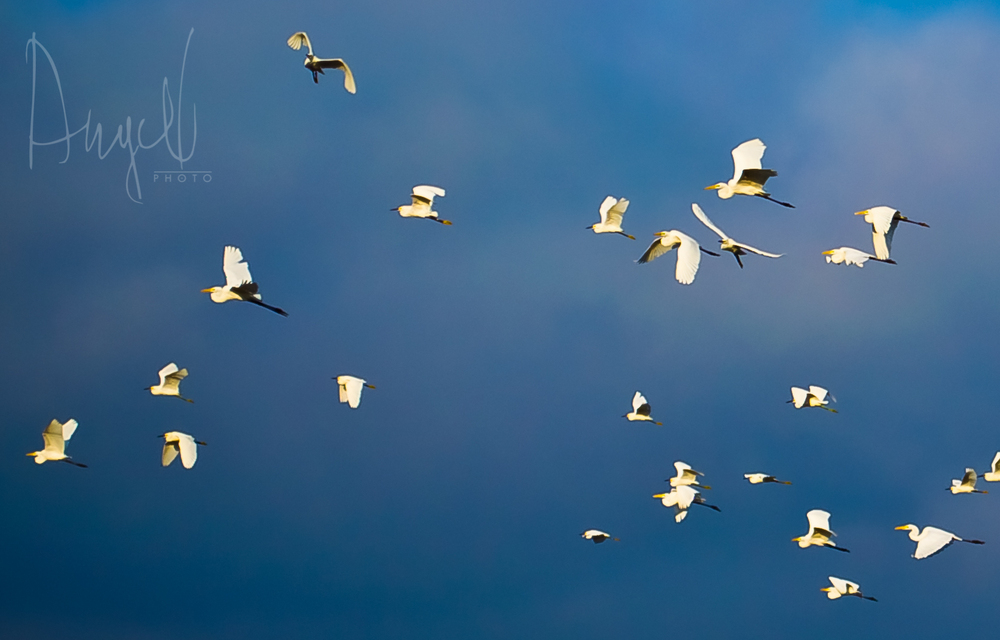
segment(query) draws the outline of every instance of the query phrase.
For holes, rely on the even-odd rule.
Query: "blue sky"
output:
[[[998,275],[994,256],[1000,20],[992,2],[684,3],[461,3],[52,3],[4,7],[0,28],[0,194],[0,272],[6,285],[0,320],[0,509],[0,564],[10,586],[0,604],[0,636],[23,638],[414,638],[769,637],[937,637],[993,630],[1000,522],[991,496],[952,496],[943,489],[968,466],[985,469],[1000,444],[995,433]],[[125,193],[129,153],[115,148],[102,161],[76,137],[64,165],[65,147],[38,148],[28,169],[31,75],[24,48],[33,33],[56,60],[71,130],[100,121],[107,142],[128,116],[158,136],[164,77],[176,103],[185,43],[193,27],[183,86],[184,145],[197,107],[198,145],[185,168],[213,172],[211,184],[153,182],[153,172],[179,169],[163,144],[135,155],[143,203]],[[714,240],[689,212],[692,201],[735,238],[785,255],[781,260],[705,258],[692,287],[673,281],[673,255],[644,266],[634,264],[657,230],[679,228],[709,246]],[[868,248],[869,233],[852,212],[885,203],[932,227],[899,229],[892,250],[898,266],[869,263],[864,269],[827,266],[819,252],[841,245]],[[731,147],[758,136],[768,145],[764,163],[781,173],[767,186],[794,211],[742,197],[724,202],[702,187],[731,176]],[[224,245],[240,245],[266,300],[289,311],[287,320],[247,304],[214,305],[200,289],[221,283]],[[680,526],[655,499],[677,459],[705,472],[720,513],[697,510]],[[359,92],[349,96],[334,73],[315,85],[285,38],[306,29],[319,55],[344,57],[354,70]],[[914,562],[911,542],[893,526],[933,524],[988,543]],[[80,422],[68,451],[89,469],[28,461],[49,419]],[[177,428],[208,442],[194,469],[160,468],[157,434]],[[448,189],[436,208],[454,227],[401,219],[391,211],[421,182]],[[625,227],[638,241],[584,232],[606,194],[631,199]],[[847,555],[795,546],[812,508],[827,509]],[[58,138],[62,115],[51,74],[39,66],[35,137]],[[792,384],[831,388],[840,413],[796,411],[784,403]],[[170,360],[191,371],[183,386],[193,405],[143,393]],[[376,385],[356,412],[338,404],[334,375],[358,374]],[[830,574],[854,580],[880,602],[828,601],[820,591]],[[635,389],[643,390],[663,428],[623,421]],[[792,487],[749,487],[741,476],[762,470],[794,481]],[[593,546],[577,536],[591,526],[611,531],[623,542]]]

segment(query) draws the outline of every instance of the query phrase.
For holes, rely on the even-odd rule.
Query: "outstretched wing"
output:
[[[803,407],[809,394],[808,390],[796,387],[791,387],[791,392],[794,406],[797,410]]]
[[[677,231],[672,231],[680,239],[675,275],[678,282],[685,285],[691,284],[694,280],[699,267],[701,258],[700,245],[692,238]]]
[[[807,518],[810,526],[814,532],[822,532],[823,535],[833,535],[829,523],[830,513],[822,510],[815,509],[807,512]]]
[[[316,65],[321,68],[334,69],[342,69],[345,75],[344,85],[346,90],[353,94],[357,92],[353,75],[347,64],[341,59],[324,59],[316,61]]]
[[[179,367],[174,363],[172,362],[162,368],[158,373],[160,381],[161,386],[165,384],[167,377],[177,372]]]
[[[925,527],[922,533],[922,538],[918,543],[913,557],[916,559],[923,559],[938,553],[951,544],[957,538],[949,532],[933,527]]]
[[[608,211],[618,202],[617,199],[610,195],[605,198],[600,207],[599,211],[601,223],[606,223]]]
[[[621,227],[624,214],[629,204],[628,200],[624,198],[618,199],[616,203],[610,195],[602,205],[602,221],[609,222],[614,225]],[[604,207],[608,202],[609,199],[613,201],[609,209],[604,212]]]
[[[760,139],[755,139],[745,142],[736,147],[732,152],[734,163],[734,180],[740,180],[745,170],[750,169],[762,169],[761,160],[766,147]]]
[[[197,445],[192,436],[185,434],[179,434],[179,438],[177,443],[180,451],[181,460],[184,468],[189,469],[193,467],[197,458]]]
[[[810,385],[809,389],[809,393],[817,398],[818,401],[823,402],[826,398],[829,392],[825,389],[814,385]]]
[[[640,408],[644,405],[647,405],[647,401],[640,391],[636,391],[633,397],[632,402],[633,411],[638,413]]]
[[[62,425],[62,439],[65,441],[69,441],[77,428],[79,423],[74,419],[70,419]]]
[[[995,456],[992,463],[992,471],[995,473],[1000,471],[1000,451],[998,451]]]
[[[353,377],[346,381],[345,388],[346,395],[349,406],[353,409],[359,407],[364,380]]]
[[[723,231],[713,224],[698,204],[692,202],[692,210],[695,216],[706,226],[718,235],[721,239],[725,240],[729,238]]]
[[[240,249],[233,246],[225,246],[223,270],[226,277],[226,286],[232,289],[252,282],[252,278],[250,274],[248,264],[243,261],[243,257]]]
[[[299,50],[303,44],[307,47],[309,55],[312,55],[313,53],[310,41],[306,33],[304,32],[297,32],[288,38],[287,45],[294,50]]]
[[[186,368],[175,372],[172,374],[166,377],[166,382],[165,386],[168,388],[178,389],[181,381],[189,375]]]
[[[770,169],[745,169],[738,180],[738,184],[749,185],[754,186],[762,190],[768,178],[777,176],[777,172]]]
[[[962,479],[961,484],[970,486],[975,487],[978,478],[977,474],[974,469],[970,468],[966,468],[965,473]]]
[[[636,261],[640,264],[645,264],[659,257],[673,249],[675,245],[674,241],[666,244],[662,241],[666,239],[657,237],[647,249],[645,253]]]
[[[170,465],[178,455],[179,449],[176,441],[165,441],[164,444],[161,456],[161,464],[164,468]]]
[[[440,197],[445,197],[445,190],[438,187],[427,185],[419,185],[412,188],[412,197],[424,199],[428,204],[432,204],[435,196]]]
[[[749,245],[733,241],[734,245],[743,249],[750,252],[766,257],[773,258],[780,258],[785,254],[775,254],[763,251]]]

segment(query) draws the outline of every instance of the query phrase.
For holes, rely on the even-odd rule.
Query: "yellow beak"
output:
[[[652,497],[661,499],[665,497],[666,497],[667,494],[661,493],[662,494],[657,494],[652,496]]]
[[[857,212],[853,215],[867,215],[869,212],[869,210],[865,210]]]
[[[705,187],[704,190],[717,190],[721,188],[721,184],[716,184]]]
[[[835,250],[830,250],[822,252],[822,255],[831,255],[835,253]]]
[[[902,526],[899,526],[895,527],[895,530],[907,530],[909,527],[906,525]]]
[[[826,592],[828,592],[832,590],[832,587],[827,587],[825,588],[821,588],[821,591]]]
[[[212,288],[208,288],[206,289],[202,289],[201,292],[204,293],[210,293],[214,290]]]

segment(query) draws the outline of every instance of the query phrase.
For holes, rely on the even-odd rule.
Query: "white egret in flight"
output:
[[[762,169],[761,160],[766,147],[759,138],[742,143],[732,151],[734,166],[734,177],[727,182],[722,182],[706,187],[705,190],[717,190],[719,198],[728,199],[736,195],[758,196],[789,208],[795,208],[792,204],[774,199],[763,189],[768,178],[777,176],[777,172],[770,169]]]
[[[609,539],[616,541],[620,541],[619,538],[613,538],[609,533],[594,529],[590,529],[581,534],[582,537],[587,540],[592,540],[595,544],[599,544]]]
[[[646,399],[639,391],[636,391],[632,401],[633,411],[622,416],[631,421],[650,421],[657,425],[662,426],[663,422],[657,422],[650,416],[651,408]]]
[[[950,532],[931,526],[925,526],[922,532],[915,524],[907,524],[894,528],[898,530],[907,530],[909,538],[918,544],[912,557],[919,560],[936,554],[955,541],[960,541],[972,544],[983,545],[984,541],[963,539]]]
[[[725,234],[723,231],[713,224],[698,204],[692,202],[692,210],[697,218],[706,226],[720,236],[720,248],[733,254],[741,269],[744,267],[740,257],[746,255],[747,251],[766,257],[773,258],[779,258],[784,254],[775,254],[762,251],[751,246],[737,242]]]
[[[599,212],[601,221],[586,228],[593,229],[595,233],[617,233],[635,241],[635,237],[625,233],[622,229],[622,223],[623,217],[630,202],[626,198],[617,199],[610,195],[605,198],[601,205]]]
[[[829,521],[830,513],[822,510],[815,509],[806,513],[809,524],[809,530],[806,535],[791,539],[804,549],[813,546],[818,546],[827,547],[845,552],[850,552],[845,548],[837,546],[830,538],[837,536],[830,528]]]
[[[161,463],[163,467],[169,466],[175,459],[179,453],[181,458],[181,462],[184,468],[191,469],[194,465],[197,459],[197,445],[206,446],[205,442],[197,441],[190,435],[175,431],[156,436],[164,438],[164,444],[161,457]]]
[[[226,246],[224,252],[224,259],[223,270],[226,277],[226,285],[203,289],[201,293],[210,293],[212,301],[220,304],[233,300],[246,301],[260,306],[287,317],[288,315],[285,311],[262,302],[258,286],[252,280],[247,263],[243,261],[243,257],[239,248],[231,246]]]
[[[25,454],[35,458],[35,464],[42,464],[47,461],[62,461],[85,469],[87,465],[75,462],[65,454],[65,443],[70,440],[78,425],[76,419],[71,419],[62,424],[53,419],[46,428],[43,433],[44,446],[43,450]]]
[[[839,578],[830,575],[828,578],[833,586],[822,588],[821,591],[827,592],[827,597],[831,600],[839,599],[844,596],[855,596],[862,599],[878,602],[874,597],[864,596],[860,589],[858,584]]]
[[[905,222],[925,227],[930,227],[925,223],[911,220],[902,215],[899,211],[887,206],[879,206],[857,212],[854,215],[865,215],[864,221],[872,225],[873,242],[876,258],[887,261],[890,257],[891,242],[899,222]]]
[[[704,474],[691,468],[689,465],[681,461],[675,461],[674,466],[677,474],[667,480],[672,487],[687,486],[694,486],[702,489],[711,490],[710,486],[698,484],[698,477]]]
[[[830,400],[826,400],[829,393],[826,389],[811,384],[808,390],[796,387],[791,387],[792,399],[785,403],[792,403],[796,409],[802,409],[804,406],[821,408],[834,413],[838,411],[828,406]],[[835,401],[832,395],[828,396]]]
[[[438,218],[438,212],[432,210],[434,197],[445,197],[445,190],[438,187],[427,185],[420,185],[412,187],[411,198],[412,205],[400,205],[390,210],[397,211],[401,217],[413,217],[433,220],[445,225],[452,225],[451,221]]]
[[[1000,481],[1000,450],[995,455],[991,465],[991,470],[982,474],[982,476],[985,481],[992,482]]]
[[[654,240],[643,255],[638,260],[638,264],[644,264],[653,260],[677,247],[677,260],[675,272],[675,277],[678,282],[686,285],[691,284],[694,280],[700,264],[700,251],[718,258],[721,255],[703,248],[691,237],[676,230],[656,232],[658,239]]]
[[[792,483],[788,481],[779,480],[773,476],[762,473],[749,473],[743,475],[748,480],[750,484],[773,483],[778,483],[787,485],[791,485]]]
[[[363,387],[367,387],[375,390],[375,386],[368,384],[365,380],[349,375],[340,375],[335,378],[339,387],[339,399],[340,403],[348,403],[351,409],[355,409],[359,406]]]
[[[352,94],[356,93],[356,87],[352,72],[346,63],[341,59],[320,59],[314,55],[309,38],[305,32],[297,32],[288,38],[287,43],[290,48],[297,51],[304,43],[308,50],[304,63],[305,67],[312,72],[314,82],[318,84],[318,74],[325,74],[324,69],[342,69],[344,73],[344,88]]]
[[[951,485],[948,489],[954,494],[967,493],[988,493],[987,491],[977,490],[975,488],[978,476],[974,469],[970,468],[966,468],[965,473],[962,479],[953,479]]]
[[[688,485],[684,485],[673,488],[669,493],[656,494],[652,497],[659,498],[664,507],[674,507],[676,511],[675,516],[675,522],[679,523],[686,518],[688,510],[692,504],[698,504],[707,507],[721,513],[721,509],[714,505],[708,504],[696,489]]]
[[[145,388],[150,391],[152,395],[171,396],[177,397],[189,403],[195,402],[180,395],[179,386],[180,382],[189,375],[186,368],[178,370],[176,363],[169,363],[159,371],[160,384]]]
[[[894,260],[888,258],[882,259],[853,248],[847,247],[842,247],[821,252],[826,256],[826,263],[853,265],[863,268],[865,262],[872,260],[892,264],[897,264]]]

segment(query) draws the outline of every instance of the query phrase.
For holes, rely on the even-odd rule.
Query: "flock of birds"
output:
[[[761,162],[766,147],[760,139],[752,139],[733,148],[734,178],[705,187],[725,200],[737,195],[759,197],[792,209],[794,205],[774,199],[764,188],[768,179],[777,176],[777,171],[762,168]],[[871,228],[875,255],[847,246],[822,252],[828,263],[862,266],[870,260],[896,265],[890,257],[891,242],[900,221],[928,228],[926,223],[913,221],[889,206],[879,206],[857,212]],[[287,317],[283,309],[264,303],[239,247],[225,246],[223,257],[224,285],[202,289],[217,304],[233,301],[248,302]],[[692,285],[703,253],[717,257],[722,255],[705,249],[694,238],[678,230],[656,232],[656,237],[637,262],[642,265],[677,249],[675,277],[680,284]],[[668,479],[671,491],[654,495],[666,507],[675,509],[675,522],[683,522],[694,504],[721,512],[718,506],[707,503],[700,491],[712,489],[701,482],[704,474],[682,461],[674,462],[676,475]],[[78,422],[71,418],[64,423],[53,419],[43,432],[44,449],[26,454],[39,465],[52,460],[86,468],[65,453],[66,445],[77,430]],[[906,524],[895,529],[908,531],[909,538],[918,544],[912,558],[921,559],[937,554],[955,541],[981,545],[983,541],[966,539],[937,527]],[[357,91],[353,74],[344,60],[316,58],[306,32],[297,32],[286,40],[291,49],[308,48],[304,64],[317,84],[325,69],[340,69],[344,74],[344,88],[353,95]],[[199,445],[207,445],[190,434],[173,431],[158,435],[163,439],[161,466],[168,467],[179,455],[183,468],[190,469],[196,464]],[[850,552],[835,543],[829,512],[815,508],[806,513],[808,532],[791,540],[803,549],[814,546]],[[427,219],[449,226],[453,222],[441,219],[433,209],[435,197],[445,197],[445,189],[429,185],[413,186],[410,204],[391,208],[402,217]],[[615,233],[636,240],[622,229],[629,200],[608,195],[599,207],[600,221],[587,227],[596,234]],[[742,258],[750,253],[773,259],[783,257],[734,240],[713,223],[697,203],[692,204],[692,212],[702,224],[719,236],[720,250],[731,253],[742,270]],[[174,397],[189,403],[194,401],[181,395],[180,385],[189,373],[171,362],[159,370],[159,384],[145,388],[154,396]],[[807,388],[791,387],[791,403],[796,409],[817,408],[836,413],[829,403],[834,399],[825,388],[813,385]],[[349,375],[336,375],[340,401],[357,410],[364,387],[375,389],[364,379]],[[821,589],[832,600],[847,596],[876,601],[864,595],[856,583],[830,575],[830,586]],[[653,419],[650,404],[639,390],[632,398],[632,411],[621,416],[630,421],[664,424]],[[975,489],[979,475],[969,467],[961,479],[954,479],[948,490],[955,494],[988,492]],[[749,484],[792,484],[763,472],[744,473]],[[602,530],[589,529],[580,535],[596,544],[621,540]],[[981,475],[987,482],[1000,482],[1000,451],[996,452],[990,470]]]

